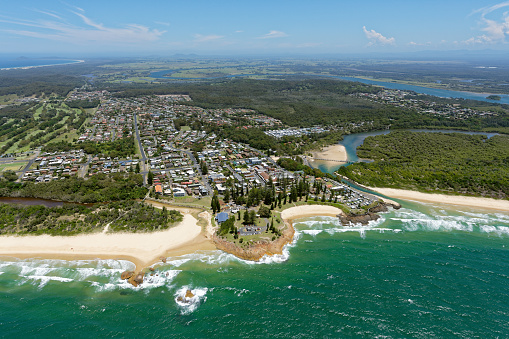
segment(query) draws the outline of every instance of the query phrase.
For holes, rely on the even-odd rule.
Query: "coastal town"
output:
[[[255,126],[275,127],[282,126],[277,130],[267,130],[266,133],[276,138],[289,135],[297,136],[328,131],[322,128],[286,129],[280,121],[262,115],[250,110],[237,109],[211,110],[181,104],[193,101],[186,95],[166,95],[125,99],[114,98],[106,91],[87,92],[76,90],[65,100],[101,100],[100,105],[84,128],[83,132],[77,139],[77,144],[88,142],[98,143],[134,137],[138,153],[124,157],[114,157],[97,154],[88,154],[82,149],[59,152],[42,152],[18,173],[20,181],[48,182],[52,180],[64,180],[71,176],[86,178],[94,175],[132,172],[142,173],[146,184],[151,185],[151,194],[172,199],[187,197],[199,198],[217,193],[223,198],[226,191],[239,187],[246,192],[255,187],[265,187],[271,180],[277,189],[276,193],[285,190],[289,193],[293,183],[306,180],[310,187],[320,187],[323,194],[318,197],[316,188],[309,190],[309,198],[331,200],[335,192],[340,192],[335,199],[351,208],[360,208],[373,204],[373,198],[368,198],[345,185],[329,178],[320,178],[286,170],[277,164],[278,157],[270,157],[246,144],[238,143],[204,131],[194,130],[189,126],[175,126],[175,120],[190,117],[220,125],[232,124],[232,119],[240,116],[247,119]],[[193,150],[193,145],[200,145],[200,150]],[[151,179],[148,183],[149,171]]]
[[[281,145],[293,144],[300,148],[314,139],[332,132],[354,130],[370,125],[371,120],[337,126],[291,127],[278,120],[251,109],[235,108],[209,109],[193,105],[193,98],[186,94],[174,94],[121,97],[104,90],[96,92],[85,86],[69,93],[62,103],[96,103],[95,107],[69,114],[78,128],[71,144],[65,142],[67,135],[63,135],[64,143],[31,149],[22,154],[13,154],[0,160],[11,167],[9,178],[20,183],[48,183],[72,179],[88,180],[92,178],[121,177],[130,174],[139,174],[147,193],[142,199],[147,203],[170,208],[194,208],[211,212],[211,222],[206,233],[218,248],[249,260],[258,260],[266,254],[279,252],[293,237],[293,229],[284,222],[284,211],[290,208],[312,207],[316,211],[320,206],[332,208],[320,213],[337,216],[344,227],[361,224],[367,225],[389,206],[400,208],[398,204],[353,187],[333,170],[343,164],[349,164],[345,151],[336,152],[337,145],[298,155],[279,153],[275,150],[262,150],[227,137],[215,128],[229,128],[240,132],[254,128]],[[361,93],[355,94],[373,101],[417,110],[423,114],[436,114],[457,118],[474,115],[482,117],[497,113],[481,111],[408,98],[412,93],[395,90],[383,90],[373,94]],[[54,101],[50,104],[43,101],[36,103],[45,109],[66,108],[62,104]],[[318,170],[317,165],[327,163],[328,173]]]

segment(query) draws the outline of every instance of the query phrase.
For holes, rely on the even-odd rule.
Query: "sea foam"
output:
[[[192,288],[188,286],[184,286],[176,291],[175,296],[175,301],[178,306],[181,310],[181,314],[185,315],[194,312],[202,303],[206,302],[207,298],[206,295],[208,291],[208,288],[199,287],[195,288]],[[192,297],[187,297],[186,299],[186,294],[189,289],[193,295]]]

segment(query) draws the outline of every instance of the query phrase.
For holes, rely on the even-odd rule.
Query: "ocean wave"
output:
[[[323,216],[319,216],[321,217],[308,217],[304,219],[298,219],[293,222],[294,227],[298,227],[305,226],[311,228],[317,226],[323,227],[338,226],[339,224],[339,219],[335,217]]]
[[[493,233],[499,236],[509,236],[509,227],[499,226],[481,226],[480,229],[481,232],[486,233]]]
[[[102,283],[94,281],[91,282],[91,285],[95,287],[97,292],[111,291],[118,289],[144,290],[148,290],[165,286],[170,289],[175,285],[171,284],[181,271],[182,270],[170,270],[168,271],[163,271],[151,273],[144,276],[143,283],[135,287],[126,280],[120,279],[120,275],[117,275],[107,283]]]
[[[302,230],[302,233],[310,235],[315,236],[323,232],[324,231],[320,229],[318,230]]]
[[[253,292],[247,289],[241,289],[233,287],[224,287],[219,289],[224,289],[229,291],[233,291],[234,293],[237,297],[241,297],[244,294],[251,293]]]
[[[74,281],[73,279],[55,276],[35,275],[29,275],[31,276],[26,276],[26,279],[30,280],[39,281],[39,285],[38,288],[41,289],[48,284],[49,281],[70,282]]]
[[[390,219],[400,223],[400,227],[406,231],[455,231],[470,232],[493,233],[500,235],[509,235],[508,228],[504,226],[500,226],[500,223],[509,223],[509,216],[498,213],[491,214],[467,212],[459,211],[457,215],[452,215],[438,210],[428,214],[413,210],[403,209],[394,214]]]
[[[184,286],[176,291],[175,296],[175,301],[178,306],[181,310],[181,314],[185,315],[190,314],[196,310],[202,303],[206,302],[207,298],[206,295],[209,289],[204,287],[203,288],[197,287],[199,288],[192,288],[188,286]],[[187,291],[191,291],[193,297],[186,297]]]

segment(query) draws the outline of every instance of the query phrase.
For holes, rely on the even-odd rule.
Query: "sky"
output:
[[[85,56],[91,55],[124,56],[169,55],[177,53],[194,53],[204,55],[286,55],[394,53],[428,50],[494,50],[509,51],[509,1],[459,0],[384,0],[316,0],[312,1],[290,0],[226,0],[65,0],[4,0],[0,8],[0,54],[21,54]]]

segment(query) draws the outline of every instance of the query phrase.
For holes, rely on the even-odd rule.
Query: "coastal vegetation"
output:
[[[81,203],[92,203],[136,199],[140,199],[144,197],[149,190],[143,186],[143,179],[141,174],[129,173],[118,173],[110,175],[101,173],[91,177],[86,180],[82,178],[71,177],[65,180],[56,180],[45,183],[34,183],[30,182],[21,184],[9,182],[5,180],[0,182],[0,196],[13,197],[25,197],[46,199],[63,201]]]
[[[509,137],[504,135],[496,135],[489,139],[483,135],[470,135],[455,133],[430,133],[400,131],[382,135],[366,138],[363,145],[358,147],[358,155],[362,158],[373,159],[373,163],[358,163],[345,167],[341,167],[338,172],[357,182],[368,186],[396,188],[418,190],[428,192],[438,192],[473,195],[487,197],[508,199],[509,195]]]
[[[167,229],[177,222],[182,221],[182,214],[176,210],[158,209],[150,205],[132,201],[123,201],[89,206],[74,204],[65,204],[61,207],[29,206],[22,206],[7,204],[0,204],[0,234],[39,234],[62,235],[73,235],[103,230],[107,224],[109,232],[144,232]]]

